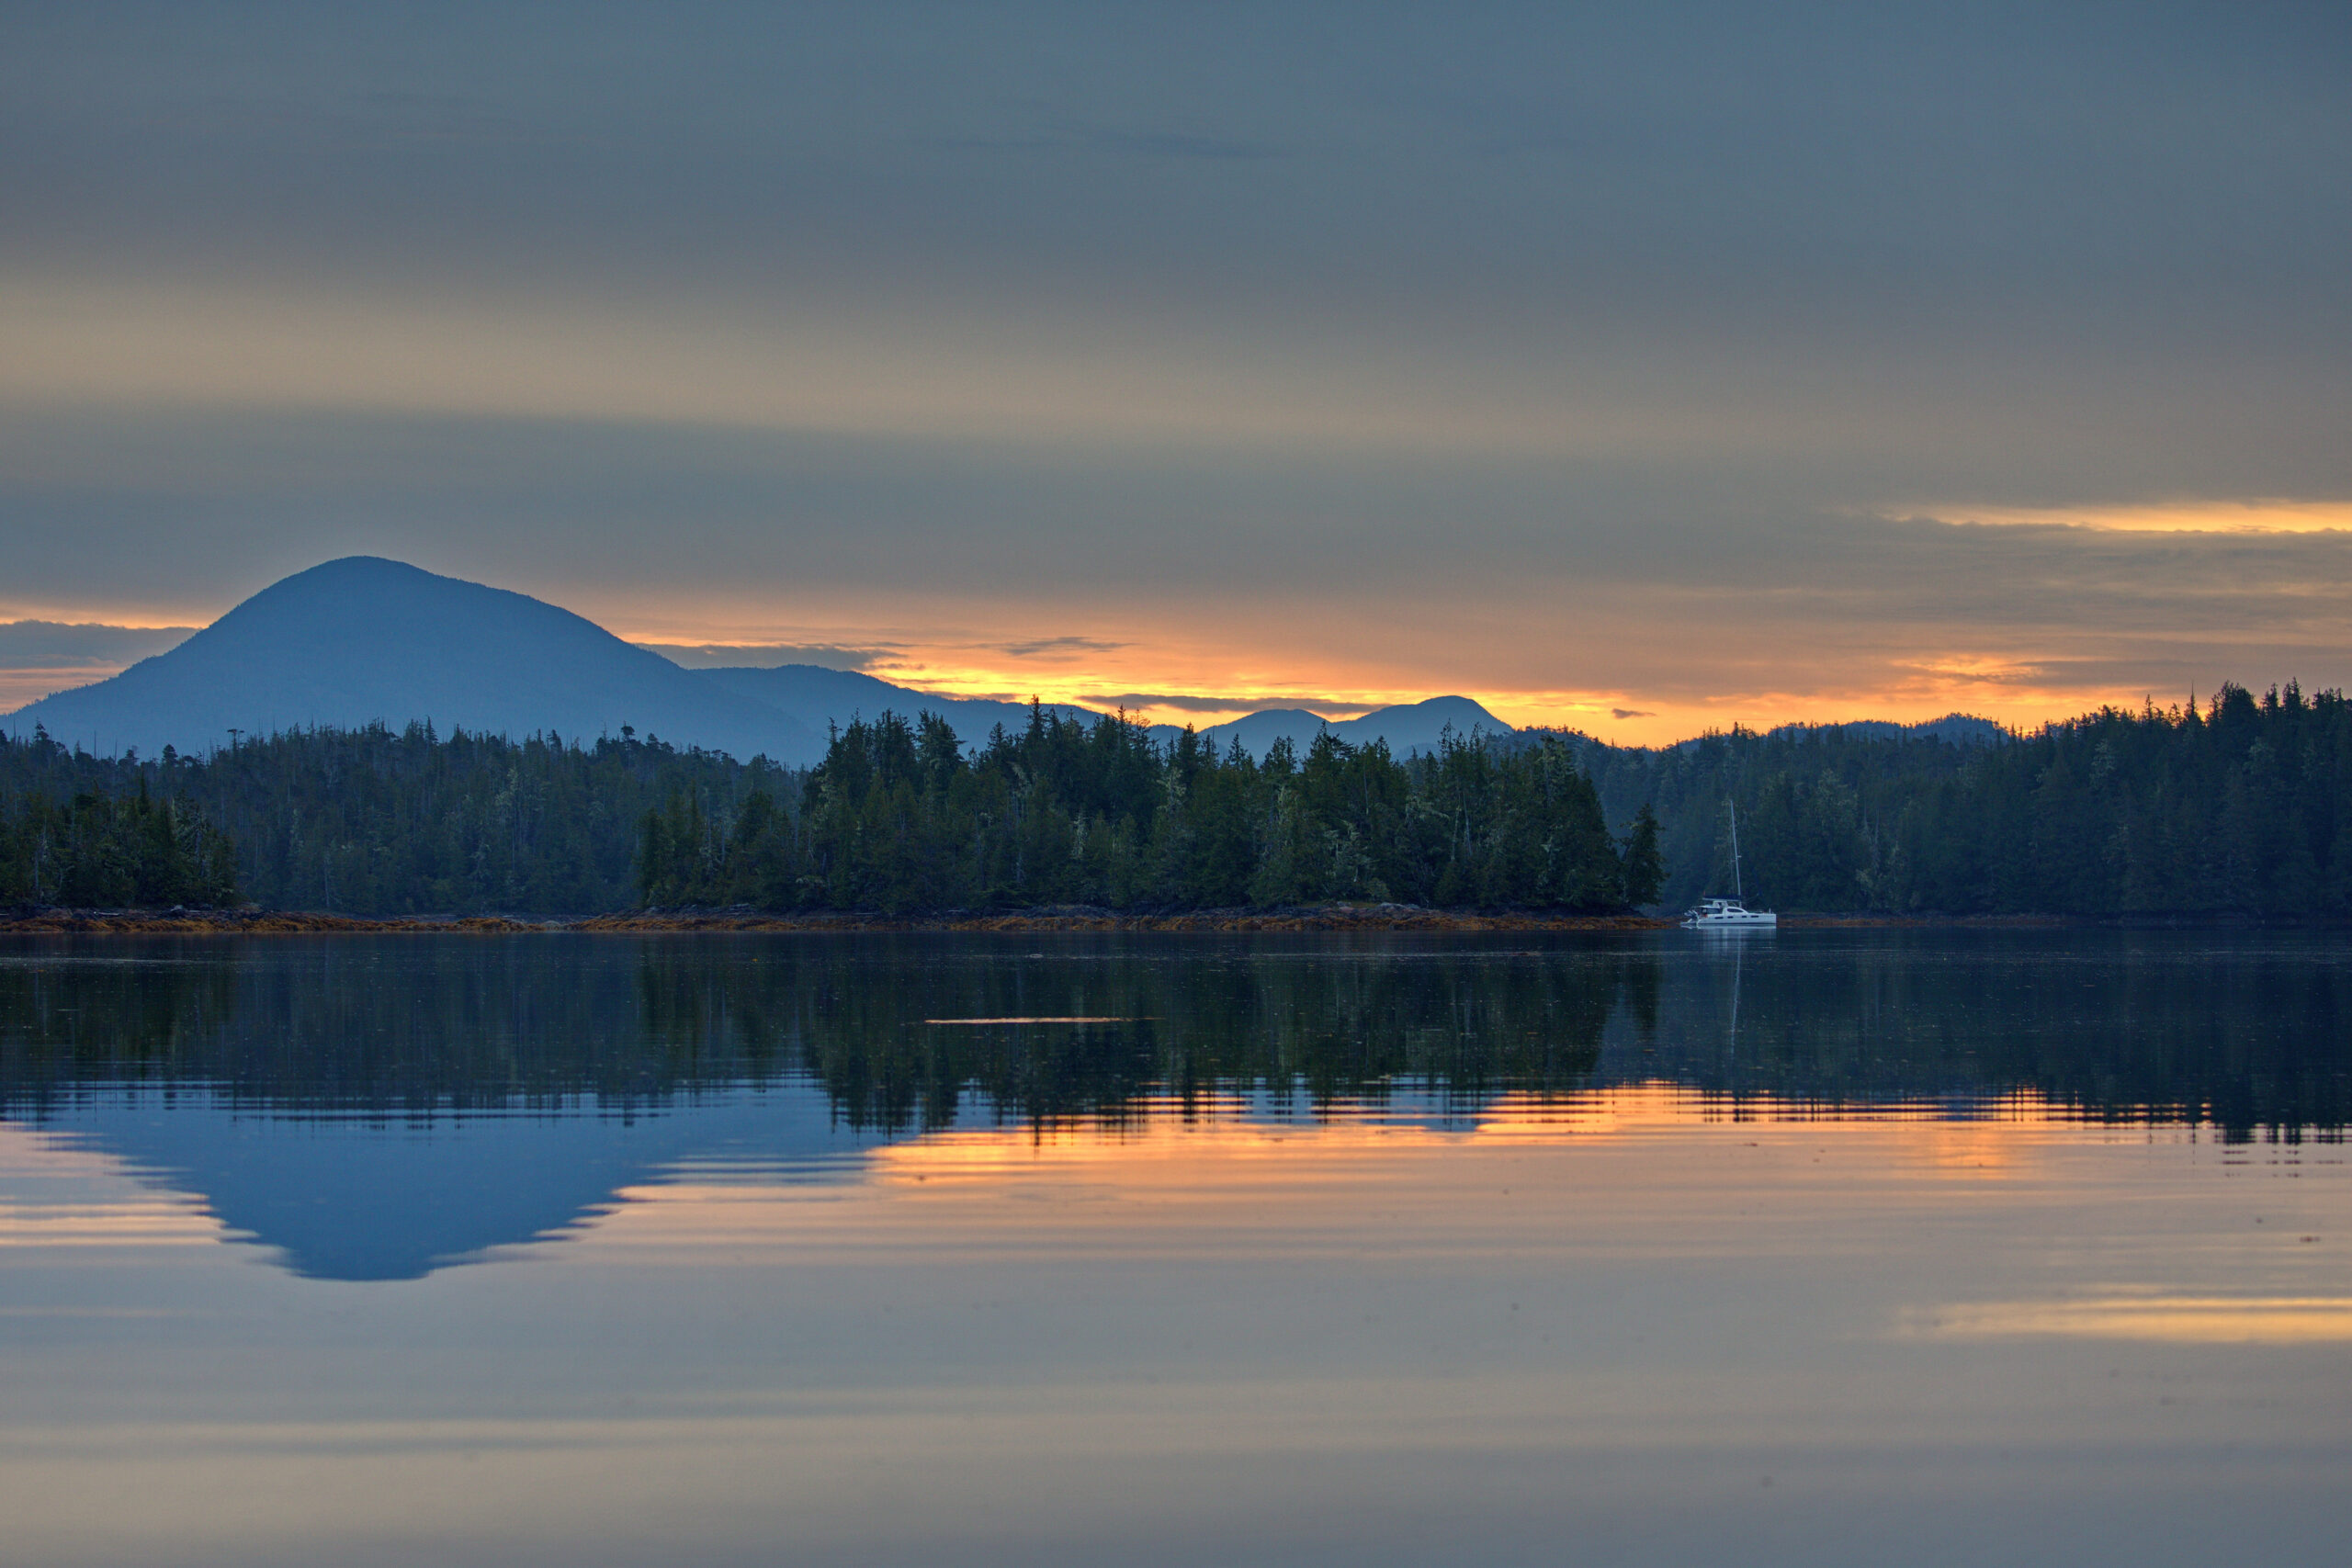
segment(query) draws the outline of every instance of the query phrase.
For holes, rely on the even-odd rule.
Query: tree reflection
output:
[[[2347,968],[2307,947],[2064,934],[2037,942],[1934,933],[1828,948],[1770,943],[1738,956],[1654,942],[1596,938],[1522,949],[1418,938],[1168,939],[1110,934],[1050,939],[933,935],[317,939],[46,942],[0,949],[0,1111],[38,1119],[45,1106],[131,1082],[187,1087],[280,1114],[407,1119],[487,1110],[623,1113],[805,1073],[851,1126],[885,1132],[946,1126],[963,1118],[1122,1121],[1149,1104],[1192,1109],[1238,1091],[1295,1114],[1397,1097],[1468,1113],[1504,1090],[1549,1092],[1663,1078],[1727,1097],[1837,1108],[1942,1100],[1955,1115],[2021,1089],[2095,1117],[2215,1125],[2233,1137],[2341,1133],[2346,1111]]]

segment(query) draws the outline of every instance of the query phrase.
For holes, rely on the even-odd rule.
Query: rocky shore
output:
[[[1385,904],[1331,904],[1266,909],[1236,908],[1135,915],[1099,908],[1061,906],[998,913],[947,911],[923,915],[891,915],[869,912],[766,913],[747,908],[658,909],[570,919],[539,919],[503,916],[364,918],[316,912],[241,909],[104,910],[33,908],[0,913],[0,934],[247,935],[335,933],[500,934],[567,931],[628,933],[762,931],[1113,931],[1213,932],[1366,931],[1639,931],[1670,928],[1674,920],[1636,915],[1585,916],[1536,911],[1487,913]]]

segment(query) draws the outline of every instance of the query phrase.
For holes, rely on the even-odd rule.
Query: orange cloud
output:
[[[2286,534],[2352,532],[2352,501],[2270,498],[2244,499],[2185,499],[2168,502],[2037,507],[1963,505],[1931,505],[1917,508],[1917,514],[1951,525],[2057,527],[2128,533]]]

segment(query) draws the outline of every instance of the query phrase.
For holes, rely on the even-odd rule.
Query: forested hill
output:
[[[1115,716],[1087,725],[1035,709],[1023,732],[999,730],[968,755],[946,722],[928,714],[912,727],[892,715],[841,731],[793,803],[755,795],[729,822],[714,819],[686,796],[647,820],[639,863],[648,902],[899,910],[1080,904],[1128,908],[1263,907],[1334,899],[1606,911],[1650,901],[1658,890],[1655,823],[1635,821],[1622,846],[1609,831],[1594,788],[1559,737],[1509,748],[1445,736],[1437,753],[1396,760],[1381,741],[1356,748],[1323,733],[1302,753],[1284,737],[1255,761],[1238,736],[1222,754],[1189,730],[1168,747]]]
[[[941,720],[886,717],[837,733],[820,767],[794,771],[633,737],[579,743],[369,729],[288,734],[196,759],[100,760],[46,739],[0,740],[0,903],[220,895],[226,839],[234,842],[237,894],[272,907],[364,914],[501,912],[560,915],[685,904],[902,910],[1086,903],[1141,910],[1347,899],[1593,910],[1729,890],[1725,806],[1736,803],[1749,902],[1783,910],[2320,917],[2352,916],[2352,722],[2340,692],[2307,697],[2292,684],[2260,696],[2229,685],[2201,710],[2106,711],[2034,733],[1972,745],[1838,728],[1715,735],[1664,750],[1614,749],[1573,734],[1452,739],[1435,755],[1401,759],[1326,737],[1304,751],[1278,746],[1261,761],[1185,737],[1170,746],[1114,717],[1093,725],[1039,710],[1023,728],[966,746]],[[1640,818],[1652,807],[1664,876],[1654,883]]]
[[[54,897],[66,883],[60,848],[28,826],[54,802],[147,789],[234,839],[243,895],[270,907],[373,914],[507,911],[557,916],[680,903],[899,911],[1091,904],[1130,908],[1216,908],[1335,898],[1606,910],[1655,897],[1658,870],[1639,839],[1623,854],[1566,741],[1513,749],[1450,740],[1440,756],[1395,761],[1381,743],[1356,749],[1326,736],[1302,755],[1278,740],[1261,763],[1237,744],[1219,755],[1191,734],[1166,747],[1115,716],[1089,724],[1033,707],[1026,728],[966,749],[939,716],[855,723],[834,737],[823,764],[805,772],[628,737],[584,747],[555,739],[437,738],[425,727],[288,734],[196,760],[108,761],[65,750],[45,737],[0,746],[0,819],[28,825],[0,841],[0,903]]]
[[[643,813],[678,795],[704,802],[713,817],[729,819],[755,788],[788,793],[780,769],[636,739],[603,739],[592,748],[544,736],[517,740],[456,733],[443,739],[425,725],[395,733],[380,727],[285,734],[196,759],[99,760],[46,739],[0,743],[0,903],[83,901],[71,889],[103,879],[102,866],[61,887],[74,846],[51,841],[47,879],[34,886],[35,816],[82,797],[151,793],[225,830],[236,846],[236,893],[270,908],[370,915],[509,912],[567,916],[628,908],[637,901],[637,834]]]
[[[1731,890],[1725,803],[1736,802],[1746,890],[1751,904],[1793,909],[1988,914],[2346,916],[2352,913],[2352,716],[2340,691],[2306,697],[2292,682],[2262,696],[2225,684],[2206,708],[2108,710],[1987,745],[1877,737],[1836,728],[1758,734],[1739,730],[1659,750],[1616,749],[1587,741],[1577,750],[1613,821],[1652,804],[1662,822],[1666,902],[1679,908],[1703,892]]]

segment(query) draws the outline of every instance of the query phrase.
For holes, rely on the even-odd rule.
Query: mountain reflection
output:
[[[736,1086],[813,1079],[846,1126],[892,1133],[944,1126],[978,1111],[998,1120],[1118,1119],[1145,1094],[1247,1085],[1304,1111],[1341,1099],[1375,1103],[1408,1083],[1471,1108],[1495,1092],[1666,1080],[1716,1093],[1828,1107],[2031,1092],[2092,1117],[2209,1123],[2237,1136],[2345,1125],[2347,966],[2297,945],[2233,947],[2078,933],[2024,942],[1894,935],[1818,952],[1792,943],[1560,942],[1540,948],[1374,939],[1207,942],[1180,939],[894,936],[616,940],[583,938],[46,943],[0,951],[0,1111],[28,1119],[103,1085],[199,1087],[226,1103],[286,1114],[413,1119],[489,1111],[635,1113]],[[927,1020],[1075,1018],[1114,1021],[944,1028]]]
[[[2317,942],[2092,934],[1867,933],[1864,937],[1723,945],[1647,938],[1440,941],[1393,937],[1204,940],[1120,937],[431,938],[24,943],[0,951],[0,1115],[70,1135],[205,1200],[225,1224],[277,1247],[297,1271],[353,1280],[413,1277],[448,1260],[560,1231],[683,1160],[726,1157],[796,1181],[851,1179],[873,1145],[960,1126],[1128,1126],[1173,1114],[1295,1119],[1344,1108],[1465,1126],[1500,1102],[1652,1083],[1792,1113],[1864,1114],[1891,1104],[1966,1118],[2011,1095],[2086,1118],[2211,1125],[2230,1138],[2338,1136],[2345,1122],[2346,966]]]

